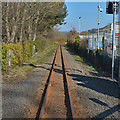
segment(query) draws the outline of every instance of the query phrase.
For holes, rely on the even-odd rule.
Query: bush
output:
[[[52,45],[53,44],[53,40],[51,38],[47,39],[49,40],[49,45]]]
[[[34,41],[27,41],[23,43],[23,53],[24,61],[28,59],[28,58],[32,56],[33,42]]]
[[[12,58],[12,65],[10,66],[14,66],[19,65],[19,66],[23,64],[23,62],[27,60],[32,56],[33,46],[33,45],[37,46],[35,48],[36,53],[38,51],[43,51],[45,47],[45,43],[47,43],[43,40],[37,40],[35,41],[26,41],[23,43],[19,42],[15,43],[4,43],[3,41],[2,46],[2,69],[3,71],[7,71],[7,56],[10,56],[8,57]],[[11,55],[7,55],[10,49],[10,52],[12,49],[13,53],[12,55]]]
[[[43,51],[45,48],[45,44],[46,44],[45,40],[37,40],[32,43],[36,46],[36,52],[39,51]]]
[[[22,43],[19,42],[15,44],[13,43],[8,43],[10,44],[6,43],[2,43],[2,69],[3,71],[7,71],[7,56],[9,50],[13,50],[13,53],[11,57],[11,55],[8,55],[10,58],[12,57],[12,66],[21,65],[22,64],[24,59],[23,58],[23,53],[22,55],[23,51],[23,47]]]
[[[79,35],[75,38],[74,44],[74,48],[77,52],[79,45],[80,43],[81,45],[81,41]]]

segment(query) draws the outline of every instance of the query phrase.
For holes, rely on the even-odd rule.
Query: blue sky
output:
[[[60,31],[65,31],[65,32],[69,31],[74,27],[78,32],[79,30],[79,26],[78,28],[79,24],[79,16],[81,16],[80,23],[80,31],[85,31],[90,29],[97,28],[98,14],[98,7],[97,9],[98,3],[96,2],[68,2],[64,3],[66,4],[68,12],[68,15],[65,19],[65,21],[68,23],[65,25],[58,26],[60,27]],[[113,15],[110,15],[106,14],[106,2],[100,2],[100,5],[103,10],[102,14],[101,12],[100,15],[100,27],[103,27],[109,24],[110,23],[112,23],[113,19]]]

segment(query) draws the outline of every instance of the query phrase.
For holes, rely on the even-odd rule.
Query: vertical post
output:
[[[119,72],[118,72],[119,84],[120,86],[120,55],[119,58],[119,64],[118,62],[119,66]]]
[[[13,50],[11,50],[11,68],[12,70],[13,58]]]
[[[119,46],[118,50],[119,62],[119,70],[118,74],[119,82],[119,87],[120,85],[120,36],[119,34],[118,42],[118,46]],[[119,22],[120,20],[120,0],[119,2]],[[120,22],[118,23],[119,27],[119,30],[118,30],[120,34]],[[119,117],[120,117],[120,116],[119,115]]]
[[[88,49],[90,49],[90,40],[88,36]]]
[[[35,52],[35,45],[33,45],[33,51],[32,56],[34,56]]]
[[[2,111],[3,113],[2,108],[2,1],[0,1],[0,84],[1,82],[0,87],[0,119],[2,119]]]
[[[9,66],[8,68],[9,64],[9,50],[7,51],[7,55],[6,60],[7,58],[6,62],[7,66],[6,65],[7,69],[7,73],[8,71]]]
[[[99,0],[98,1],[98,28],[97,41],[97,49],[99,49],[99,30],[100,18],[100,5]]]
[[[79,36],[80,34],[80,21],[81,17],[79,17]]]
[[[115,21],[116,15],[116,3],[117,2],[113,3],[113,37],[112,44],[113,42],[112,46],[113,45],[112,58],[112,80],[114,77],[114,55],[115,41],[115,32],[116,24],[115,26],[116,22],[116,19]]]

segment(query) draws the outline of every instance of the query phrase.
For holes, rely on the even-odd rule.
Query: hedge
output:
[[[40,51],[44,50],[45,46],[45,41],[43,40],[37,40],[35,41],[27,41],[23,43],[19,42],[15,43],[4,43],[3,41],[2,46],[2,71],[7,71],[7,65],[8,67],[7,62],[7,55],[9,50],[12,50],[13,52],[12,57],[11,55],[12,59],[12,65],[10,66],[22,65],[24,61],[25,61],[32,56],[33,46],[34,45],[36,46],[35,49],[36,47],[35,51],[38,52],[36,51]]]

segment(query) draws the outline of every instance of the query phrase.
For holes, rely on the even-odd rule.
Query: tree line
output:
[[[45,33],[49,33],[49,32],[55,25],[60,24],[60,25],[65,24],[64,18],[67,16],[67,8],[64,2],[2,2],[2,40],[3,42],[12,43],[28,41],[32,40],[33,41],[37,40],[39,37],[41,35]]]

